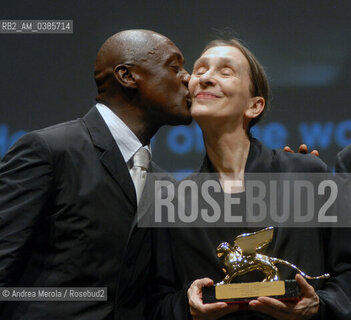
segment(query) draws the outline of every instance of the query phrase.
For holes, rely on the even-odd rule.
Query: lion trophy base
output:
[[[247,303],[252,300],[256,299],[261,296],[266,296],[278,299],[284,301],[297,301],[300,293],[300,290],[296,280],[287,280],[283,281],[279,280],[278,281],[256,282],[237,283],[225,284],[219,284],[209,287],[203,287],[202,296],[203,294],[203,303],[225,302],[232,303]]]

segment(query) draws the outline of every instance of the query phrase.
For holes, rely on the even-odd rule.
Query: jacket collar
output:
[[[135,208],[137,206],[135,190],[128,168],[120,151],[108,128],[95,106],[82,118],[90,134],[93,144],[101,151],[100,160],[109,173],[119,185],[125,194],[127,198],[131,201]]]

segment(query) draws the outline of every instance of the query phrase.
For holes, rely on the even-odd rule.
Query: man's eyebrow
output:
[[[173,52],[175,53],[172,53],[170,57],[167,59],[167,63],[172,61],[173,60],[177,59],[179,61],[184,62],[184,57],[180,54],[177,52]]]

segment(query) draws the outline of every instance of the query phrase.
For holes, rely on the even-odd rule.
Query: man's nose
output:
[[[181,76],[181,79],[184,85],[185,84],[187,87],[189,82],[190,78],[190,77],[189,73],[185,70],[183,70],[183,72]]]

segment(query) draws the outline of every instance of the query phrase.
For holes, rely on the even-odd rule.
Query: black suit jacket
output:
[[[8,302],[2,305],[0,319],[39,319],[82,320],[143,319],[144,297],[144,289],[149,264],[150,248],[149,233],[144,229],[136,228],[136,194],[129,172],[120,151],[109,130],[96,108],[92,108],[88,114],[81,119],[61,124],[30,133],[21,138],[5,156],[0,165],[0,286],[57,287],[108,287],[108,300],[103,302]]]

